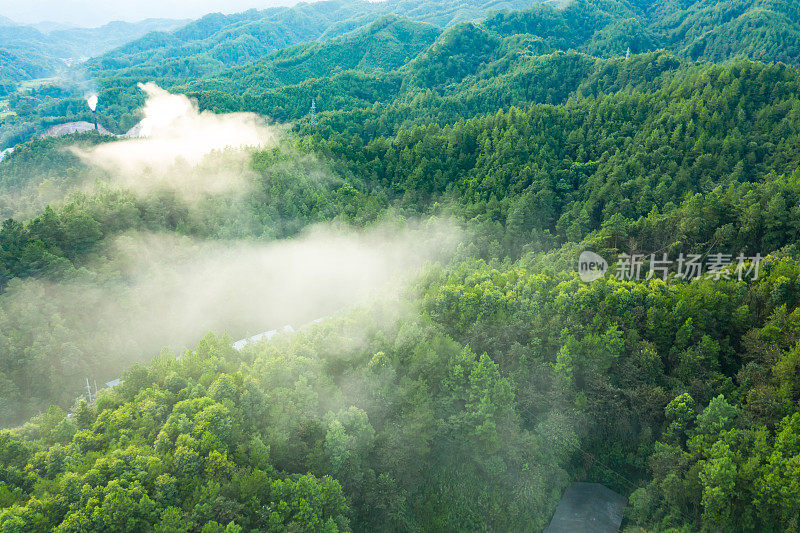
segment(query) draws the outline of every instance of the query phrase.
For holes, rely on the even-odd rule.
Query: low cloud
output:
[[[200,111],[195,103],[184,95],[170,93],[151,83],[138,85],[148,95],[143,111],[143,119],[135,129],[137,137],[106,143],[87,149],[73,149],[87,164],[98,167],[108,172],[114,182],[138,192],[144,193],[161,188],[176,190],[189,197],[207,193],[217,193],[239,188],[246,184],[248,153],[255,149],[261,149],[274,145],[278,136],[275,128],[268,127],[262,119],[251,113],[216,114],[208,111]]]
[[[241,338],[285,325],[302,326],[310,321],[377,300],[392,299],[402,292],[426,263],[449,259],[462,235],[452,225],[442,222],[399,228],[386,224],[362,232],[328,226],[312,228],[301,237],[268,243],[201,241],[171,234],[129,233],[112,241],[96,265],[78,272],[71,281],[54,283],[39,279],[13,280],[3,298],[0,326],[15,333],[7,349],[22,353],[37,345],[50,360],[55,353],[66,378],[77,387],[87,373],[101,379],[112,378],[135,361],[147,361],[164,346],[176,351],[193,346],[210,330]]]
[[[434,224],[423,228],[397,230],[383,227],[357,232],[323,226],[312,228],[301,237],[264,244],[241,242],[224,243],[193,240],[160,234],[134,234],[121,237],[114,244],[111,252],[137,300],[148,302],[148,311],[132,320],[123,317],[123,322],[138,324],[142,327],[141,335],[151,337],[157,330],[163,338],[162,344],[194,344],[199,336],[210,330],[225,332],[241,337],[287,324],[297,326],[369,300],[397,294],[425,262],[445,259],[454,249],[457,233],[447,224]],[[124,315],[124,309],[112,309],[111,313]]]

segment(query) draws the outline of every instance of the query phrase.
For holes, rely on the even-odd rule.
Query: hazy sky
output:
[[[100,0],[96,1],[84,0],[0,0],[0,14],[17,22],[30,23],[49,21],[78,26],[97,26],[113,20],[137,21],[147,18],[195,18],[207,13],[220,11],[227,13],[242,11],[251,8],[265,8],[274,6],[295,4],[298,0],[116,0]]]

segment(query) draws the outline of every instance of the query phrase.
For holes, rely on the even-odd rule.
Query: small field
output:
[[[13,111],[9,110],[8,105],[8,100],[6,99],[4,100],[0,100],[0,119],[6,118],[6,117],[15,115],[16,113]]]
[[[27,80],[20,83],[18,87],[18,92],[23,92],[38,88],[53,82],[57,78],[39,78],[37,79]]]

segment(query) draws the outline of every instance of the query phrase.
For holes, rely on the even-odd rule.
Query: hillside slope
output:
[[[0,24],[0,53],[4,54],[5,58],[0,67],[0,82],[17,82],[29,79],[52,76],[66,69],[67,64],[83,58],[99,55],[152,31],[165,31],[184,25],[187,21],[162,19],[150,19],[135,23],[121,22],[113,22],[98,28],[62,29],[49,32],[42,32],[30,26],[19,25],[7,19],[6,24]]]
[[[441,31],[438,27],[390,15],[382,18],[364,28],[346,36],[284,49],[246,66],[223,71],[217,75],[188,84],[184,88],[189,91],[209,89],[222,90],[231,94],[249,92],[254,93],[286,85],[292,85],[316,78],[326,78],[348,70],[356,70],[366,73],[395,70],[401,67],[432,44]]]
[[[249,533],[295,531],[542,531],[564,489],[576,480],[602,483],[628,498],[623,531],[798,532],[800,504],[800,70],[795,66],[747,59],[763,30],[778,54],[792,24],[775,24],[775,13],[793,14],[794,3],[578,0],[561,9],[543,6],[489,15],[484,21],[456,20],[470,11],[450,10],[443,28],[403,17],[320,16],[313,40],[273,51],[255,47],[252,63],[232,66],[212,56],[215,45],[264,26],[264,12],[210,18],[173,33],[151,34],[156,52],[187,51],[186,73],[176,56],[124,66],[139,50],[109,54],[121,64],[102,72],[100,112],[118,125],[138,119],[132,85],[143,66],[214,113],[249,111],[287,122],[275,143],[233,161],[217,150],[203,163],[171,163],[164,173],[193,194],[153,186],[157,146],[134,157],[145,187],[129,189],[72,151],[108,141],[93,133],[25,142],[0,162],[0,210],[21,212],[0,225],[0,423],[11,429],[0,430],[0,531]],[[428,264],[386,303],[309,315],[333,317],[293,334],[234,350],[232,339],[271,327],[248,303],[285,323],[306,301],[328,303],[321,286],[336,286],[350,304],[354,294],[333,272],[365,278],[361,255],[339,261],[313,255],[340,235],[379,235],[378,241],[401,242],[406,226],[420,230],[408,240],[418,247],[429,229],[443,226],[447,235],[431,234],[434,249],[453,238],[455,253]],[[46,121],[87,112],[81,96],[41,88],[13,102],[21,120]],[[271,291],[253,280],[272,279],[276,255],[247,269],[248,249],[299,248],[295,281]],[[209,169],[217,182],[241,173],[244,187],[235,191],[196,190],[195,173]],[[589,282],[578,273],[579,257],[589,250],[608,263],[604,276]],[[282,305],[279,294],[295,284],[315,294]],[[121,378],[119,385],[86,395],[86,380]],[[207,78],[191,79],[191,60],[211,57]],[[276,11],[285,21],[310,9],[341,9],[339,3]],[[167,147],[191,155],[197,135]],[[747,23],[762,12],[768,25]],[[320,238],[304,247],[306,232]]]

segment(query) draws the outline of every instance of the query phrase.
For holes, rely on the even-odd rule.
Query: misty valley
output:
[[[164,18],[143,2],[140,17],[79,25],[30,8],[0,6],[0,532],[214,532],[800,532],[800,5],[794,0],[383,0],[328,0],[277,6],[252,0],[252,9]],[[123,4],[110,3],[92,21]]]

